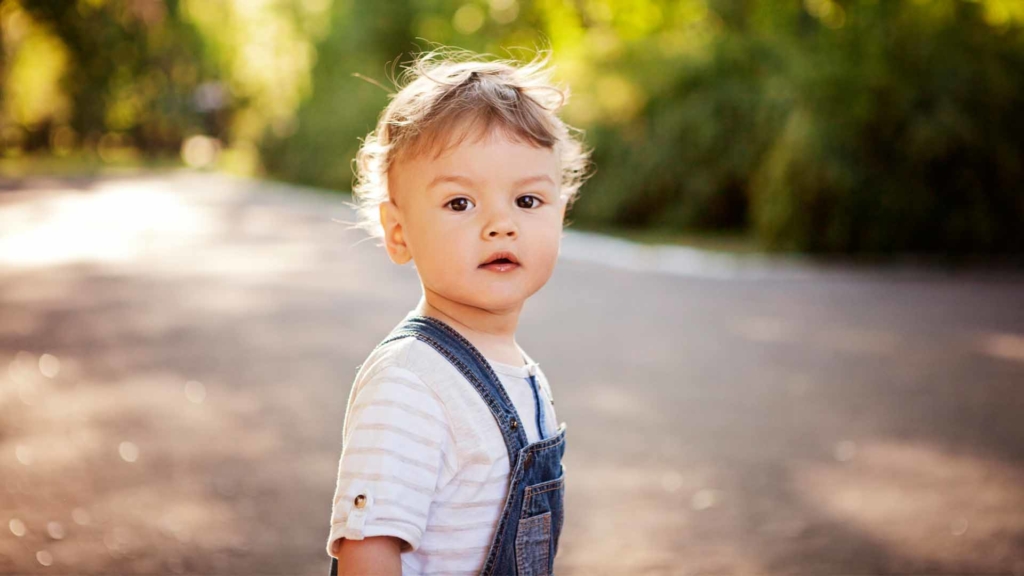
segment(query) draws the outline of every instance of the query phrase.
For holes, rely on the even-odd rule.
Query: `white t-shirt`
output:
[[[354,539],[384,535],[398,536],[407,543],[401,555],[403,574],[478,574],[481,570],[507,495],[510,468],[507,449],[495,418],[473,385],[445,358],[430,345],[413,337],[397,339],[373,351],[362,365],[353,385],[344,422],[343,441],[327,549],[335,557],[342,537]],[[538,441],[535,401],[528,374],[534,371],[544,412],[544,438],[551,436],[557,428],[550,388],[538,365],[520,349],[527,365],[513,366],[488,360],[518,413],[529,443]],[[354,506],[357,495],[364,495],[363,508]]]

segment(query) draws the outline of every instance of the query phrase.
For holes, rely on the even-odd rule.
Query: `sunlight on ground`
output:
[[[736,490],[758,480],[750,478],[740,481],[712,463],[675,468],[657,465],[610,467],[572,458],[565,471],[571,488],[567,502],[567,527],[558,566],[568,574],[764,574],[784,566],[813,566],[821,570],[837,570],[845,542],[823,542],[838,527],[863,540],[861,551],[876,545],[895,554],[913,571],[942,562],[955,566],[973,562],[1004,567],[1010,573],[1024,573],[1024,562],[1014,556],[1018,551],[1011,534],[1024,532],[1024,492],[1024,469],[980,456],[954,454],[924,443],[881,440],[868,442],[839,441],[827,461],[797,461],[785,464],[783,493],[797,500],[790,502]],[[823,563],[820,546],[834,551],[833,563],[813,564],[810,556]]]
[[[900,336],[892,332],[883,330],[845,326],[817,326],[800,329],[793,323],[783,318],[767,316],[741,317],[731,322],[728,328],[731,333],[744,340],[760,343],[785,343],[814,346],[834,351],[858,355],[870,355],[893,356],[898,353],[903,342]]]
[[[739,542],[725,535],[739,523],[738,510],[732,496],[719,487],[718,472],[712,464],[678,469],[666,466],[614,467],[572,459],[565,470],[572,487],[567,506],[567,525],[558,556],[558,568],[570,574],[733,574],[758,572],[757,558],[741,547]],[[687,558],[686,566],[679,564],[682,557]]]
[[[746,317],[733,322],[730,328],[734,334],[744,339],[756,342],[783,342],[792,340],[793,328],[780,318],[770,317]]]
[[[847,450],[840,463],[818,462],[794,463],[792,477],[794,492],[804,495],[810,505],[894,548],[902,554],[924,560],[953,562],[970,558],[986,558],[1004,561],[1009,570],[1016,548],[1006,532],[1024,533],[1024,491],[1024,469],[978,455],[955,454],[923,442],[881,440],[858,443],[855,451]]]
[[[588,403],[591,410],[596,414],[624,419],[641,418],[650,419],[657,418],[657,413],[651,406],[644,404],[638,396],[620,385],[608,385],[594,384],[588,392]]]
[[[895,355],[897,348],[900,343],[900,339],[895,333],[879,330],[845,327],[841,328],[829,328],[818,331],[812,341],[818,345],[838,351],[856,354],[890,356]]]
[[[155,179],[151,181],[108,182],[87,193],[70,190],[58,190],[33,200],[4,208],[0,215],[0,263],[14,266],[43,267],[82,261],[100,263],[132,260],[142,257],[154,240],[165,245],[170,241],[196,245],[215,230],[215,218],[184,205],[181,197]]]
[[[1007,333],[994,333],[982,335],[979,339],[978,348],[982,353],[995,358],[1011,361],[1024,363],[1024,335],[1011,334]]]
[[[245,182],[225,178],[214,194],[204,194],[202,189],[194,188],[195,175],[183,173],[173,177],[156,177],[101,181],[88,190],[58,189],[41,193],[29,192],[27,197],[0,210],[0,266],[27,269],[73,264],[122,265],[141,273],[168,273],[198,275],[230,274],[242,279],[263,279],[298,270],[311,268],[316,258],[315,246],[282,211],[258,206],[245,206],[233,211],[232,203],[248,189]],[[230,233],[241,233],[242,238],[257,241],[263,236],[272,236],[274,241],[252,246],[255,250],[243,250],[236,246],[212,240]],[[330,214],[324,213],[323,222],[329,222]]]

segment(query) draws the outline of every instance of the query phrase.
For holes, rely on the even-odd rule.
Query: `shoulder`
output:
[[[431,380],[418,365],[416,349],[416,338],[404,337],[376,346],[360,366],[351,390],[350,405],[368,403],[386,399],[403,398],[414,401],[421,406],[432,405],[444,412],[441,399],[436,391],[436,387],[427,383]]]
[[[463,378],[461,373],[438,349],[414,336],[407,336],[381,344],[372,351],[360,367],[356,379],[356,386],[378,378],[383,373],[393,374],[397,373],[411,375],[421,384],[440,397],[444,396],[451,390],[453,381]]]
[[[449,429],[453,429],[456,423],[452,418],[461,414],[456,397],[463,386],[453,385],[453,379],[461,379],[461,374],[433,347],[413,336],[408,336],[383,343],[375,348],[360,367],[351,391],[349,402],[349,413],[353,408],[373,404],[405,403],[409,411],[416,407],[419,411],[428,412],[438,420],[445,422]]]
[[[418,370],[413,369],[408,360],[410,348],[414,346],[414,338],[401,338],[376,347],[361,366],[350,395],[343,430],[345,444],[360,443],[377,448],[390,447],[402,456],[413,454],[423,460],[430,460],[439,452],[444,452],[444,463],[448,469],[454,468],[454,457],[448,454],[454,444],[453,429],[448,406]]]
[[[410,347],[414,338],[408,337],[394,340],[380,344],[373,349],[357,369],[356,383],[370,379],[378,372],[391,367],[404,367],[408,364],[406,359]]]

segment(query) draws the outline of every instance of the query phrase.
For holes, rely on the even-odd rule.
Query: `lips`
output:
[[[480,266],[481,267],[487,266],[493,264],[511,264],[518,265],[519,261],[514,253],[507,251],[499,251],[501,252],[496,252],[490,255]]]

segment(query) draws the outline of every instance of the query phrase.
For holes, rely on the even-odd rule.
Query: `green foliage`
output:
[[[33,25],[44,27],[62,43],[68,62],[61,65],[63,75],[61,86],[73,105],[66,118],[59,115],[39,125],[25,125],[26,130],[48,130],[51,123],[66,123],[79,135],[93,142],[109,131],[127,136],[144,150],[177,149],[184,132],[202,129],[201,121],[191,108],[192,92],[204,71],[197,37],[191,27],[180,20],[177,1],[137,3],[121,1],[5,0],[0,7],[6,22],[33,19]],[[40,59],[40,54],[27,45],[19,56]],[[33,65],[37,67],[53,66],[53,61],[37,60]],[[4,85],[9,98],[11,86]],[[16,80],[8,77],[5,84]]]
[[[405,4],[380,2],[357,7],[350,4],[336,7],[332,16],[332,33],[318,47],[319,58],[313,72],[313,81],[316,87],[315,95],[301,106],[296,116],[297,125],[295,133],[279,137],[273,135],[264,142],[264,163],[271,174],[293,181],[348,190],[353,176],[351,162],[362,138],[373,128],[377,116],[387,104],[387,90],[392,89],[382,74],[385,70],[385,63],[393,61],[412,46],[410,34],[414,13]],[[353,75],[358,74],[384,84],[383,88]]]
[[[579,223],[679,229],[750,227],[769,249],[823,252],[862,252],[1023,253],[1024,249],[1024,50],[1020,26],[1003,14],[994,22],[990,7],[984,3],[953,1],[911,2],[853,1],[838,3],[824,0],[788,10],[773,2],[719,2],[722,28],[702,57],[683,58],[683,65],[666,63],[666,73],[676,79],[654,94],[635,118],[622,126],[605,122],[592,131],[599,171],[576,205],[575,218]]]
[[[298,108],[294,132],[268,135],[261,144],[263,163],[271,175],[291,181],[346,190],[350,188],[353,179],[352,162],[361,140],[374,128],[378,116],[388,102],[388,94],[397,90],[394,81],[414,52],[429,49],[433,43],[453,45],[508,57],[501,47],[530,37],[530,15],[517,13],[514,21],[509,19],[510,14],[475,3],[443,0],[429,3],[373,2],[336,2],[332,11],[331,32],[317,47],[318,59],[312,74],[315,92]]]
[[[575,216],[580,223],[599,222],[631,227],[658,227],[672,229],[737,229],[747,226],[747,179],[752,166],[756,166],[779,119],[779,111],[764,99],[763,70],[770,65],[771,50],[750,50],[729,38],[722,38],[711,47],[711,58],[675,72],[676,78],[664,91],[653,95],[637,119],[622,127],[600,127],[592,132],[598,173],[587,187],[587,196],[577,204]]]
[[[413,53],[439,42],[504,57],[528,57],[534,48],[552,47],[558,76],[573,92],[563,117],[585,131],[597,168],[569,217],[580,227],[644,228],[671,234],[700,229],[752,234],[768,249],[822,252],[1024,253],[1024,1],[1006,0],[410,0],[401,3],[352,0],[267,0],[262,2],[198,0],[0,0],[0,72],[4,81],[0,117],[0,152],[7,154],[16,146],[70,153],[73,141],[85,147],[128,143],[146,152],[178,150],[186,137],[204,133],[225,146],[220,163],[307,184],[347,189],[352,181],[351,162],[361,139],[372,129],[393,88],[392,76]],[[198,105],[204,94],[223,95],[212,108]]]
[[[987,253],[1024,251],[1024,193],[1024,50],[1019,27],[997,32],[985,21],[982,6],[972,3],[948,3],[948,14],[927,13],[928,6],[914,3],[865,3],[850,4],[843,29],[800,37],[797,52],[787,57],[780,75],[791,95],[786,118],[762,161],[750,174],[751,215],[756,233],[770,247],[810,251]]]

